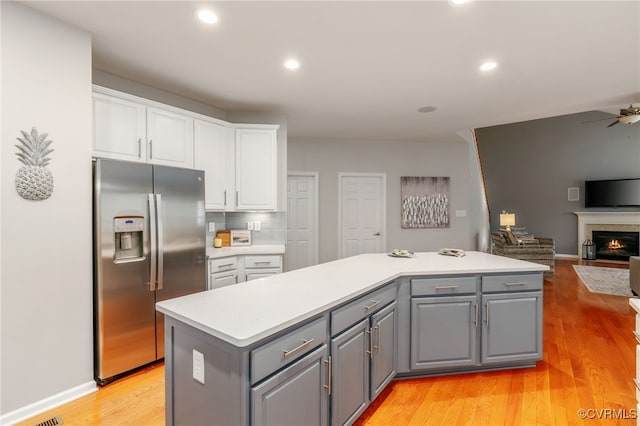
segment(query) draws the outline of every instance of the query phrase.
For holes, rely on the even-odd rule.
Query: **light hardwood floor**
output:
[[[635,375],[635,342],[632,332],[635,326],[634,311],[628,306],[628,298],[591,293],[581,284],[572,267],[577,261],[557,260],[555,274],[544,281],[544,359],[532,368],[394,381],[357,421],[356,425],[588,425],[632,425],[636,407],[635,388],[632,379]],[[66,425],[164,425],[164,369],[161,363],[101,388],[97,392],[30,419],[21,425],[33,425],[56,415],[60,416]],[[589,262],[602,266],[626,268],[627,265]],[[580,409],[587,410],[590,418],[583,420],[577,415]]]

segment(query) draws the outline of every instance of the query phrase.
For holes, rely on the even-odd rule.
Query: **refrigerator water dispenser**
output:
[[[114,261],[134,261],[144,259],[143,252],[143,243],[144,217],[140,216],[133,216],[131,217],[114,217],[115,254]]]

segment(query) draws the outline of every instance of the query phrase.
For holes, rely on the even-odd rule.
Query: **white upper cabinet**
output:
[[[151,105],[151,101],[145,103],[143,99],[104,88],[96,88],[93,94],[94,116],[94,156],[124,160],[145,162],[180,167],[193,168],[193,118],[186,114],[172,111],[172,107],[162,108]]]
[[[94,86],[93,98],[94,137],[93,155],[99,157],[141,162],[196,169],[205,171],[205,210],[226,211],[249,211],[260,210],[273,211],[277,209],[278,182],[278,160],[277,125],[267,124],[235,124],[103,87]],[[286,151],[279,154],[286,159]]]
[[[145,106],[126,100],[104,95],[99,93],[94,93],[93,100],[94,135],[94,155],[101,157],[107,157],[115,159],[135,161],[144,161],[146,153],[146,127]]]
[[[236,210],[275,210],[277,202],[277,139],[276,132],[278,126],[253,126],[249,128],[236,127],[235,163],[236,201]]]
[[[235,209],[235,187],[234,183],[235,159],[235,132],[234,128],[214,122],[195,119],[194,124],[194,155],[195,169],[205,170],[205,209],[210,210],[230,211]]]
[[[155,164],[159,164],[171,166],[193,168],[194,163],[193,158],[194,143],[193,136],[193,118],[158,108],[147,107],[147,137],[148,141],[147,154],[148,161]]]

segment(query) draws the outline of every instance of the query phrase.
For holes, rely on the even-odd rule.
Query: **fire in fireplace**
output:
[[[616,231],[592,231],[592,239],[595,244],[596,259],[621,260],[628,261],[630,256],[639,256],[640,234],[639,232]]]

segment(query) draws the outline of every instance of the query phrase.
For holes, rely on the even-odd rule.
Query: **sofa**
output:
[[[542,264],[550,267],[549,273],[553,273],[554,269],[555,246],[553,238],[534,237],[521,231],[519,233],[508,230],[502,230],[492,233],[492,253],[496,255],[508,257],[527,261]]]

